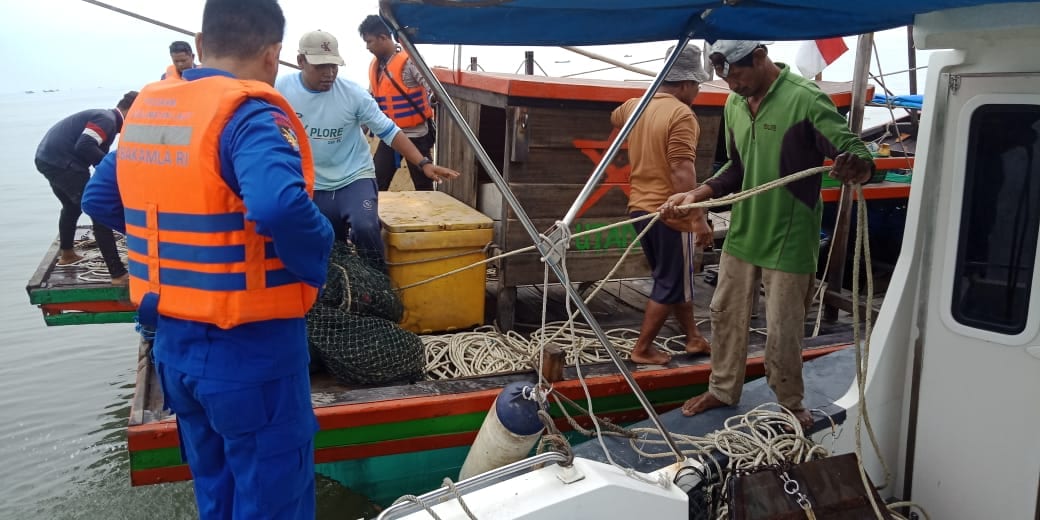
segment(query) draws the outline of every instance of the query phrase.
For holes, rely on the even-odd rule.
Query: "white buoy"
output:
[[[528,456],[540,436],[543,426],[537,414],[540,407],[539,403],[529,397],[533,395],[534,384],[525,382],[516,382],[506,386],[495,400],[484,421],[461,469],[459,479],[464,479],[520,460]]]

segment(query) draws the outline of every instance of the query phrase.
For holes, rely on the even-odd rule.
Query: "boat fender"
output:
[[[459,478],[464,479],[520,460],[528,456],[540,436],[543,426],[537,412],[543,405],[533,398],[535,384],[527,382],[516,382],[508,385],[502,390],[491,407],[483,423],[462,467]]]

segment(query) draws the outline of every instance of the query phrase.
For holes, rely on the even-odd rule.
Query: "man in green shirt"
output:
[[[730,225],[720,261],[718,285],[711,304],[712,340],[712,373],[708,391],[685,402],[682,413],[689,416],[717,407],[736,405],[740,399],[745,373],[752,298],[760,275],[766,294],[767,341],[765,351],[767,379],[780,404],[795,414],[804,427],[812,426],[811,416],[802,403],[804,391],[801,356],[805,316],[811,297],[819,250],[822,203],[820,196],[821,175],[803,179],[734,204]],[[725,79],[733,93],[728,98],[724,112],[729,167],[690,192],[674,195],[660,208],[666,217],[677,213],[674,207],[746,190],[824,163],[826,157],[835,158],[832,176],[852,184],[868,181],[873,169],[870,152],[851,131],[829,97],[812,82],[790,72],[788,65],[772,62],[764,45],[757,41],[721,40],[712,45],[709,57],[717,75]]]

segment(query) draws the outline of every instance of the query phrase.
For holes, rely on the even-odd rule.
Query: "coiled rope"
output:
[[[91,237],[75,241],[74,248],[82,258],[78,261],[66,264],[57,264],[53,267],[55,272],[75,271],[78,280],[89,283],[106,283],[111,282],[111,277],[95,240]],[[125,259],[127,254],[125,241],[125,237],[117,234],[117,250],[121,259]]]

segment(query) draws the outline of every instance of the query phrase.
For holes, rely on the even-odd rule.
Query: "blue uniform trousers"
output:
[[[192,472],[200,519],[313,519],[315,515],[315,497],[313,443],[317,422],[312,408],[308,369],[304,367],[295,374],[276,380],[256,383],[238,382],[191,376],[157,362],[156,366],[168,407],[176,413],[182,450]]]

